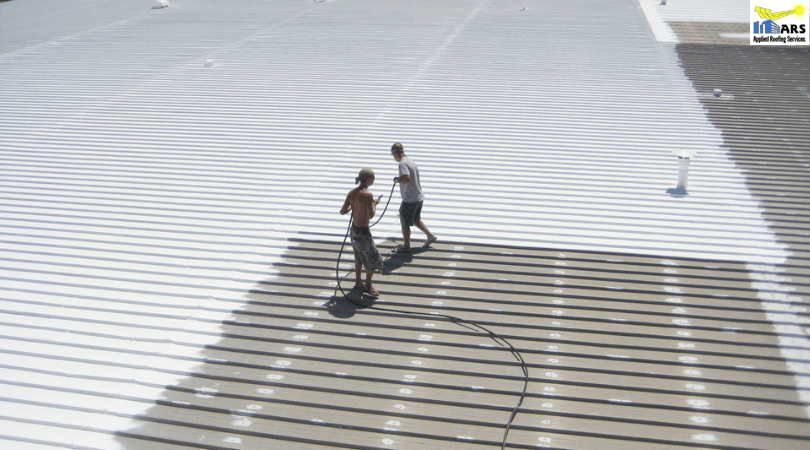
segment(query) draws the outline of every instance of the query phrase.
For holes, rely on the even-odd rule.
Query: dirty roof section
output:
[[[456,448],[665,449],[797,449],[808,443],[810,391],[807,300],[810,287],[808,198],[810,83],[807,48],[756,48],[742,45],[747,5],[725,1],[615,2],[291,0],[226,2],[178,0],[156,10],[153,1],[76,0],[68,4],[33,0],[0,2],[0,208],[0,447],[12,449],[335,448],[370,449]],[[341,249],[348,218],[337,213],[362,166],[377,172],[374,194],[393,199],[373,233],[386,258],[385,274],[375,274],[378,300],[347,292],[354,279],[351,246]],[[401,240],[391,143],[399,140],[420,167],[426,199],[422,217],[440,241],[407,257],[387,254]],[[682,152],[692,153],[686,190],[676,191]]]

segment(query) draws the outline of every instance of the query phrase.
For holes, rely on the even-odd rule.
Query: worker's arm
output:
[[[347,194],[347,197],[340,211],[340,215],[344,215],[350,211],[351,211],[351,205],[349,200],[349,196]]]

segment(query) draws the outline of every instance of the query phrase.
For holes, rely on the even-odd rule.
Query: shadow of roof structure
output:
[[[118,435],[127,450],[186,448],[350,448],[354,449],[413,448],[500,448],[510,416],[528,379],[526,394],[507,437],[507,448],[576,448],[671,449],[688,447],[796,449],[810,438],[809,420],[796,393],[793,374],[787,370],[771,322],[765,317],[745,267],[737,263],[642,256],[440,243],[388,274],[375,276],[380,299],[359,304],[334,296],[339,242],[303,234],[289,246],[273,280],[251,289],[250,300],[225,323],[221,342],[204,348],[204,361],[145,414],[137,417],[141,425]],[[525,360],[528,378],[509,349],[478,329],[446,319],[449,314],[494,330],[517,349]],[[351,251],[342,261],[341,277],[352,267]]]

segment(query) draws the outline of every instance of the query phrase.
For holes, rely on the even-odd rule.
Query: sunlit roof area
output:
[[[224,2],[211,0],[0,0],[0,448],[9,450],[300,449],[563,449],[568,450],[801,449],[810,442],[810,56],[810,46],[749,46],[749,4],[730,0],[245,0]],[[382,195],[371,230],[385,263],[374,277],[379,299],[351,290],[355,277],[348,216],[338,213],[361,168],[375,171],[374,197]],[[424,248],[425,234],[413,227],[413,252],[393,253],[403,241],[394,141],[418,164],[425,199],[421,219],[439,239]]]

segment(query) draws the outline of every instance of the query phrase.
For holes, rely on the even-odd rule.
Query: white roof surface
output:
[[[120,190],[137,184],[138,195],[156,208],[178,202],[191,206],[200,193],[178,193],[211,184],[250,197],[241,203],[218,202],[204,195],[183,227],[207,227],[211,223],[246,230],[335,230],[344,219],[333,212],[361,166],[375,168],[381,181],[393,177],[395,168],[387,149],[398,140],[425,171],[426,213],[437,233],[447,238],[520,245],[537,245],[749,259],[780,259],[784,250],[770,235],[733,164],[725,157],[719,132],[708,121],[695,91],[678,66],[671,47],[652,41],[643,16],[622,11],[611,20],[617,28],[602,27],[603,15],[577,17],[576,38],[554,42],[556,32],[536,29],[555,8],[531,7],[521,12],[508,2],[458,2],[455,6],[352,2],[250,2],[225,6],[221,2],[181,1],[166,9],[133,12],[131,4],[78,30],[35,43],[28,30],[40,25],[28,17],[40,11],[20,1],[2,5],[31,25],[2,40],[10,50],[3,54],[3,150],[15,152],[15,176],[41,177],[77,168],[88,184],[104,183],[112,176]],[[689,172],[690,196],[678,199],[665,193],[677,181],[677,153],[685,149],[698,154]],[[63,13],[84,20],[87,8],[76,7]],[[397,233],[395,222],[381,223],[387,233]],[[282,217],[270,213],[294,208],[298,213]],[[225,206],[241,208],[238,214],[220,209]]]
[[[671,44],[659,42],[635,0],[603,2],[530,1],[489,0],[323,0],[240,1],[172,0],[169,8],[152,10],[153,1],[18,0],[0,4],[0,189],[2,193],[0,283],[6,309],[52,314],[59,304],[97,304],[95,299],[136,297],[159,312],[167,305],[195,308],[241,297],[282,254],[288,238],[302,232],[342,235],[348,219],[337,212],[360,167],[370,167],[378,174],[374,193],[388,195],[397,168],[387,149],[398,140],[421,169],[426,198],[423,219],[440,240],[488,244],[718,259],[749,264],[776,264],[786,255],[761,216],[762,210],[746,189],[744,176],[727,157],[719,131],[710,123],[689,80],[684,75]],[[68,446],[117,448],[111,437],[81,431],[88,425],[123,431],[130,425],[125,418],[76,414],[76,429],[56,438]],[[742,13],[720,2],[669,2],[673,11],[658,13],[666,20],[683,20],[674,8],[711,8],[712,20],[738,21]],[[2,343],[22,352],[63,338],[56,332],[24,336],[26,330],[0,326],[3,334],[31,340]],[[678,178],[678,151],[693,151],[687,196],[669,195]],[[374,232],[380,238],[399,236],[397,192],[390,211]],[[0,435],[37,434],[42,427],[0,419]],[[171,379],[145,370],[121,370],[120,377]],[[143,283],[165,283],[160,294],[143,294]],[[146,368],[155,361],[127,356],[126,363]],[[47,367],[47,362],[18,355],[14,361]],[[194,280],[190,288],[171,287],[176,280]],[[132,347],[152,345],[135,335]]]
[[[661,18],[667,22],[680,21],[688,22],[727,23],[748,23],[750,18],[749,2],[734,0],[712,0],[708,1],[696,0],[638,0],[645,7],[649,4],[654,6]]]

